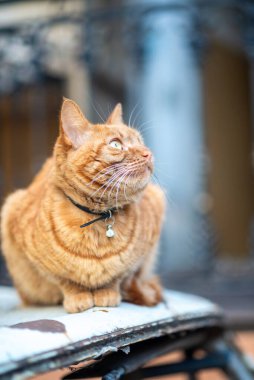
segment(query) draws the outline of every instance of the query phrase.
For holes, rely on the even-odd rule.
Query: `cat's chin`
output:
[[[135,179],[137,180],[134,182],[136,183],[127,185],[128,190],[125,193],[125,194],[122,194],[123,203],[128,204],[132,203],[137,202],[142,195],[143,192],[147,186],[150,182],[151,177],[150,176],[146,176],[146,178]],[[125,197],[126,194],[126,198]]]
[[[134,193],[141,191],[143,191],[146,186],[147,186],[151,179],[151,171],[149,168],[145,168],[145,170],[138,176],[133,175],[133,176],[128,178],[127,186],[130,188],[132,188]]]
[[[145,189],[150,182],[151,178],[151,170],[145,168],[138,176],[137,175],[128,176],[127,181],[121,184],[121,185],[118,189],[114,188],[114,192],[109,188],[108,192],[104,192],[103,197],[100,197],[98,192],[98,197],[90,198],[88,193],[86,198],[89,199],[91,203],[90,208],[95,209],[100,211],[109,209],[114,208],[122,208],[127,205],[137,202]]]
[[[138,202],[148,184],[149,184],[150,180],[148,178],[148,180],[140,182],[137,186],[126,186],[124,191],[119,192],[117,196],[117,201],[115,196],[113,196],[109,199],[105,199],[105,203],[101,205],[103,209],[119,208],[123,208],[125,206]]]

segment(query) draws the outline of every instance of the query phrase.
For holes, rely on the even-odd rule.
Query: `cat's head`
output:
[[[122,117],[122,109],[120,104],[117,105],[107,120],[105,124],[93,124],[88,121],[74,101],[64,98],[60,118],[60,134],[55,146],[56,174],[58,185],[69,195],[79,200],[83,197],[89,200],[89,206],[95,209],[102,208],[121,207],[136,200],[149,181],[153,168],[153,158],[149,149],[145,146],[142,138],[138,131],[124,124]]]

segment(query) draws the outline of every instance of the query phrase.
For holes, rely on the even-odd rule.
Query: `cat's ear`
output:
[[[85,117],[77,104],[73,101],[64,97],[63,100],[60,119],[61,119],[61,132],[63,133],[65,141],[68,143],[71,143],[72,146],[77,149],[79,147],[85,142],[87,135],[88,130],[89,131],[90,127],[90,123]]]
[[[106,122],[108,124],[121,124],[123,123],[122,112],[122,107],[121,103],[118,103],[113,110],[108,118]]]

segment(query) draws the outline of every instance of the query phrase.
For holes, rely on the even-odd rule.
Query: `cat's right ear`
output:
[[[122,113],[122,107],[121,103],[118,103],[113,110],[109,116],[106,123],[109,124],[122,124],[123,122]]]
[[[73,101],[64,97],[62,105],[60,119],[60,133],[62,134],[65,141],[68,145],[72,145],[75,149],[79,148],[85,141],[90,128],[90,123],[85,117],[77,104]]]

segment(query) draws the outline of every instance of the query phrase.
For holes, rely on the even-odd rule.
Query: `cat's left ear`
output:
[[[91,127],[89,121],[85,117],[77,104],[73,101],[64,97],[61,112],[61,133],[63,133],[64,140],[70,145],[70,144],[76,149],[80,147],[85,141]]]
[[[121,124],[123,123],[122,112],[122,107],[121,103],[118,103],[113,110],[108,118],[106,122],[106,124]]]

